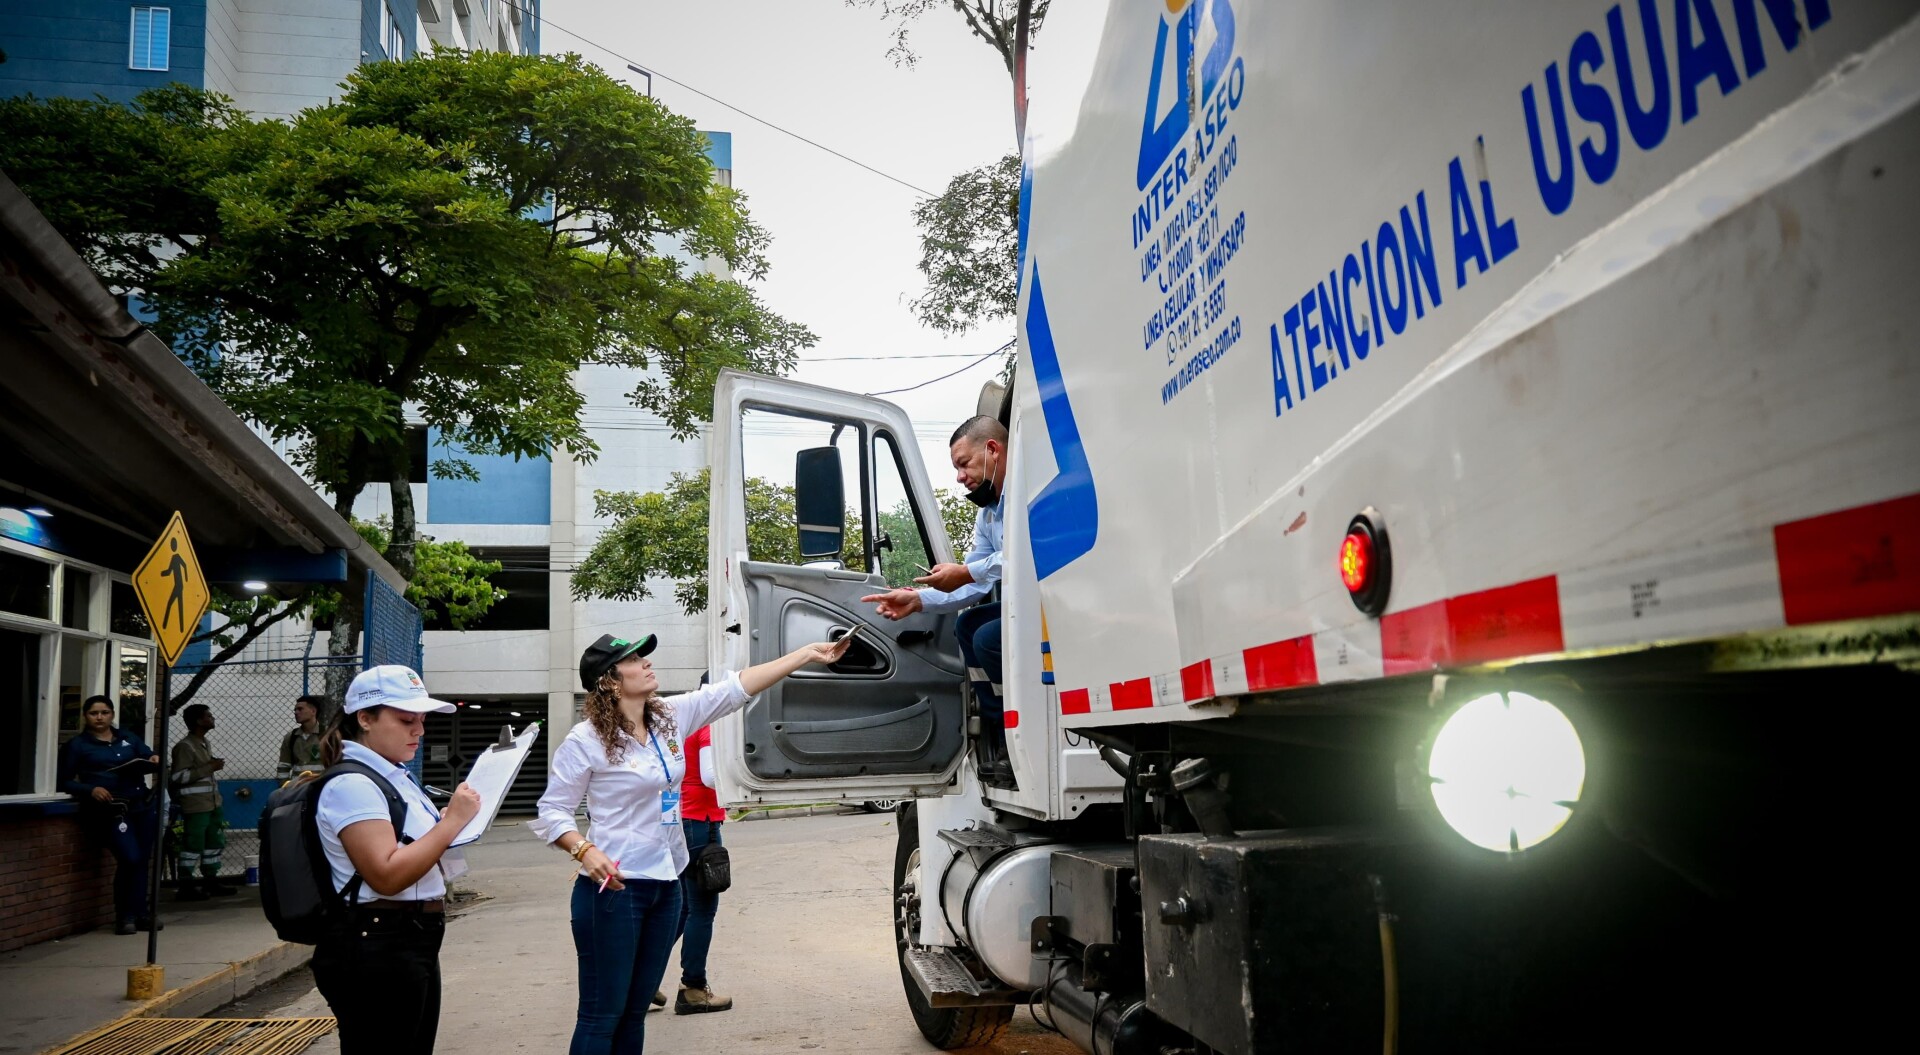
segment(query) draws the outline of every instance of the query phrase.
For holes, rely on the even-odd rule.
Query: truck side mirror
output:
[[[845,522],[844,484],[838,447],[828,446],[800,450],[796,456],[795,485],[795,503],[800,559],[804,561],[840,557],[844,544]]]

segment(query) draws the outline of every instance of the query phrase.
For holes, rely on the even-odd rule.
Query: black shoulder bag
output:
[[[711,894],[720,894],[731,887],[730,856],[725,846],[716,842],[705,845],[695,857],[692,863],[694,879],[699,888]]]

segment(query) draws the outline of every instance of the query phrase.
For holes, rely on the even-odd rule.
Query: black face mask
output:
[[[966,499],[977,506],[983,508],[991,507],[997,504],[999,497],[998,492],[992,481],[993,475],[991,467],[983,477],[981,483],[967,491],[965,495]]]

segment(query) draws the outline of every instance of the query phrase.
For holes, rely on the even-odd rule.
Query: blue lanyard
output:
[[[650,729],[650,737],[649,742],[661,763],[663,773],[669,786],[673,783],[671,772],[663,753],[658,744],[657,736]]]

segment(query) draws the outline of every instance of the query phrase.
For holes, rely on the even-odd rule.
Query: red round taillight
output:
[[[1369,507],[1352,519],[1341,544],[1338,563],[1341,580],[1357,607],[1365,614],[1378,617],[1385,610],[1390,589],[1391,571],[1391,555],[1383,520],[1377,510]]]
[[[1363,532],[1352,531],[1344,539],[1340,550],[1339,564],[1342,581],[1350,593],[1361,593],[1369,583],[1373,568],[1373,548],[1371,538]]]

